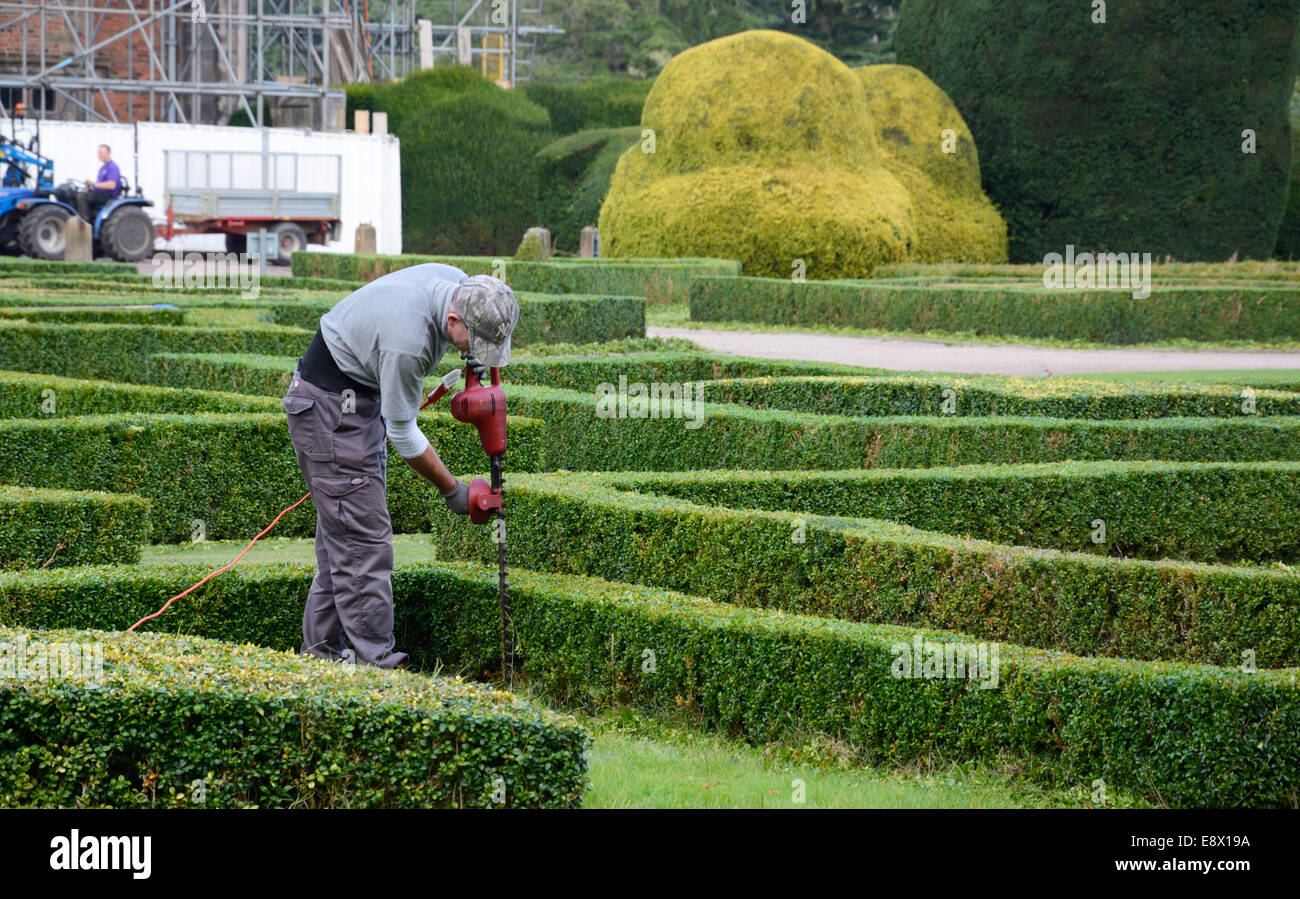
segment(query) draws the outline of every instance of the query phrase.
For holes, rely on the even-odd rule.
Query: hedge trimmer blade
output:
[[[506,534],[503,497],[504,491],[503,462],[501,455],[491,456],[491,487],[502,496],[502,503],[497,515],[497,532],[495,536],[498,547],[498,592],[500,616],[500,646],[503,678],[507,686],[513,685],[514,653],[512,634],[512,623],[508,597]]]

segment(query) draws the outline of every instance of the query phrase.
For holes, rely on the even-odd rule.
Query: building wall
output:
[[[158,204],[149,211],[160,224],[166,218],[164,153],[166,149],[215,150],[261,152],[265,133],[268,152],[342,155],[341,219],[341,241],[324,247],[325,251],[353,252],[356,226],[365,222],[376,226],[378,252],[388,254],[401,253],[401,182],[398,139],[391,135],[364,135],[283,128],[252,128],[156,123],[139,123],[139,180],[145,196]],[[132,125],[123,124],[86,123],[46,120],[41,123],[41,151],[54,160],[56,182],[93,177],[99,167],[96,146],[106,142],[133,191],[136,183]],[[183,247],[202,251],[225,248],[221,237],[192,236],[181,239]],[[28,119],[18,122],[18,137],[25,142],[35,125]],[[10,135],[11,121],[0,119],[4,135]]]

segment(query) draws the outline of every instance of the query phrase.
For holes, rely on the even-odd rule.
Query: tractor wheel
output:
[[[68,213],[59,206],[51,204],[41,204],[32,209],[23,216],[18,226],[18,243],[23,252],[32,258],[52,260],[63,260],[66,251]]]
[[[247,250],[247,234],[225,233],[225,244],[227,253],[244,254]]]
[[[108,256],[123,262],[135,262],[147,258],[154,246],[155,228],[148,214],[140,206],[123,206],[114,211],[100,227],[100,239]]]
[[[282,222],[273,226],[271,230],[278,237],[278,256],[274,261],[276,265],[288,266],[292,255],[297,252],[305,252],[307,247],[307,236],[300,226],[292,222]]]

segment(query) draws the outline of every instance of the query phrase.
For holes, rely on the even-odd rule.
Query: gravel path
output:
[[[1032,376],[1132,371],[1248,369],[1300,369],[1300,352],[1242,350],[1118,349],[1076,349],[1014,344],[949,343],[922,339],[854,337],[807,333],[766,333],[648,326],[647,337],[683,337],[716,352],[763,358],[807,360],[899,370]]]

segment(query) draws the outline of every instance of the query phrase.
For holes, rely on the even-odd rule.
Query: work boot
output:
[[[91,220],[88,208],[88,192],[83,190],[76,193],[76,206],[82,219],[88,222]]]

